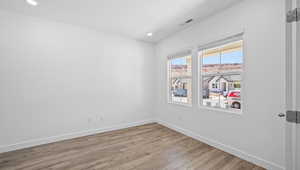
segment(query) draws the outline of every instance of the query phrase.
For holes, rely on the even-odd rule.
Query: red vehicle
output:
[[[231,90],[233,91],[229,91],[227,96],[227,100],[228,104],[231,108],[240,109],[241,109],[241,103],[240,90]]]

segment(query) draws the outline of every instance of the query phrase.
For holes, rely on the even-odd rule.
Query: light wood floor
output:
[[[44,170],[48,169],[55,170],[105,170],[103,169],[115,170],[206,170],[264,170],[262,168],[198,141],[158,124],[154,123],[141,126],[83,137],[54,143],[30,148],[6,153],[0,154],[0,169],[7,170],[23,169],[26,170]]]

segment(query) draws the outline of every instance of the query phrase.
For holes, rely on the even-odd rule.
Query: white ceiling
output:
[[[10,10],[28,15],[40,17],[62,22],[67,23],[84,26],[102,31],[123,35],[136,39],[151,42],[156,42],[183,29],[196,22],[198,22],[202,19],[228,7],[241,0],[36,0],[40,4],[36,7],[30,6],[23,0],[0,0],[0,9]],[[180,25],[190,18],[195,19],[192,23],[184,25]],[[145,36],[147,32],[153,32],[153,36],[149,37]]]

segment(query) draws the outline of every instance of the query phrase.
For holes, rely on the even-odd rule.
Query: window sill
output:
[[[192,107],[192,104],[188,104],[176,102],[168,102],[168,104],[173,105],[185,107]]]
[[[241,115],[243,114],[242,110],[231,110],[219,108],[215,108],[206,106],[199,106],[200,109],[219,112],[226,113],[228,113],[236,115]]]

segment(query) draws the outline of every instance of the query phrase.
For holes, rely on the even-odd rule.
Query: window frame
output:
[[[167,66],[167,86],[167,103],[170,104],[180,106],[188,107],[192,107],[193,105],[193,80],[194,82],[193,73],[193,60],[194,56],[191,49],[187,49],[189,50],[184,50],[178,53],[172,54],[174,55],[169,55],[167,58],[166,64]],[[186,57],[189,56],[191,57],[191,74],[190,78],[191,82],[191,102],[189,103],[178,102],[172,101],[171,96],[172,98],[170,91],[171,90],[170,85],[171,77],[170,73],[171,69],[169,69],[170,67],[170,62],[172,59],[183,58],[181,57]],[[187,79],[189,79],[188,77]]]
[[[198,107],[201,109],[216,111],[236,114],[241,115],[245,109],[245,100],[244,102],[245,97],[244,93],[245,85],[244,87],[245,69],[245,42],[244,38],[243,33],[242,33],[229,37],[216,41],[209,43],[203,46],[198,47],[196,56],[198,61],[197,66],[199,67],[197,68],[198,78],[197,86],[198,92]],[[241,67],[242,69],[241,74],[240,72],[241,78],[240,83],[241,87],[240,89],[241,109],[228,109],[219,107],[215,107],[207,106],[203,105],[203,87],[202,89],[203,83],[202,67],[203,63],[203,56],[199,54],[201,51],[212,48],[217,47],[231,43],[237,41],[243,41],[242,46],[242,52],[243,54]],[[229,74],[224,74],[218,73],[218,75],[227,75]]]

